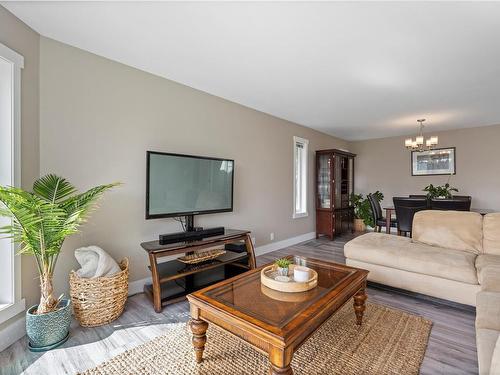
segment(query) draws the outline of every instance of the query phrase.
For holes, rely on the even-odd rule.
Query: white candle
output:
[[[300,266],[295,266],[293,272],[293,276],[295,281],[298,282],[305,282],[309,280],[310,276],[310,269],[306,267]]]

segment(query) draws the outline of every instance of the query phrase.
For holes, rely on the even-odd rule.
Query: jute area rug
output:
[[[368,303],[361,328],[355,324],[355,315],[350,302],[336,313],[295,352],[292,367],[295,375],[356,374],[418,374],[425,352],[432,323],[420,317],[402,311]],[[95,368],[85,371],[84,375],[116,375],[120,374],[149,375],[175,374],[218,375],[264,375],[268,373],[269,363],[267,357],[239,339],[212,325],[208,329],[204,360],[200,365],[195,363],[190,331],[185,323],[171,324],[167,333],[148,342],[125,352]]]

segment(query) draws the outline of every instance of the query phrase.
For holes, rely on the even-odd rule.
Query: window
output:
[[[20,186],[20,94],[21,72],[24,62],[23,57],[7,47],[0,43],[0,185]],[[10,239],[0,238],[0,323],[24,310],[24,300],[21,300],[20,279],[20,258],[15,256],[15,248]],[[8,219],[0,216],[0,226],[8,224]]]
[[[294,205],[293,218],[308,217],[307,204],[307,194],[308,160],[308,145],[309,141],[305,139],[297,137],[293,137],[294,147],[294,199],[293,203]]]

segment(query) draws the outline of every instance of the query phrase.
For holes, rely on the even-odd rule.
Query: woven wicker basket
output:
[[[110,277],[86,278],[80,278],[75,271],[71,271],[70,276],[70,293],[75,317],[79,322],[81,326],[88,327],[100,326],[111,322],[116,319],[122,314],[128,294],[129,260],[126,258],[121,261],[120,266],[122,271]]]

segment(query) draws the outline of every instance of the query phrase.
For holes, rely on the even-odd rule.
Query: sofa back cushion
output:
[[[485,215],[483,222],[483,244],[484,252],[490,254],[500,255],[500,213],[493,213]]]
[[[412,237],[413,241],[424,243],[429,245],[475,253],[482,253],[482,243],[483,233],[482,226],[483,218],[479,213],[459,211],[426,210],[415,213],[412,229]]]

